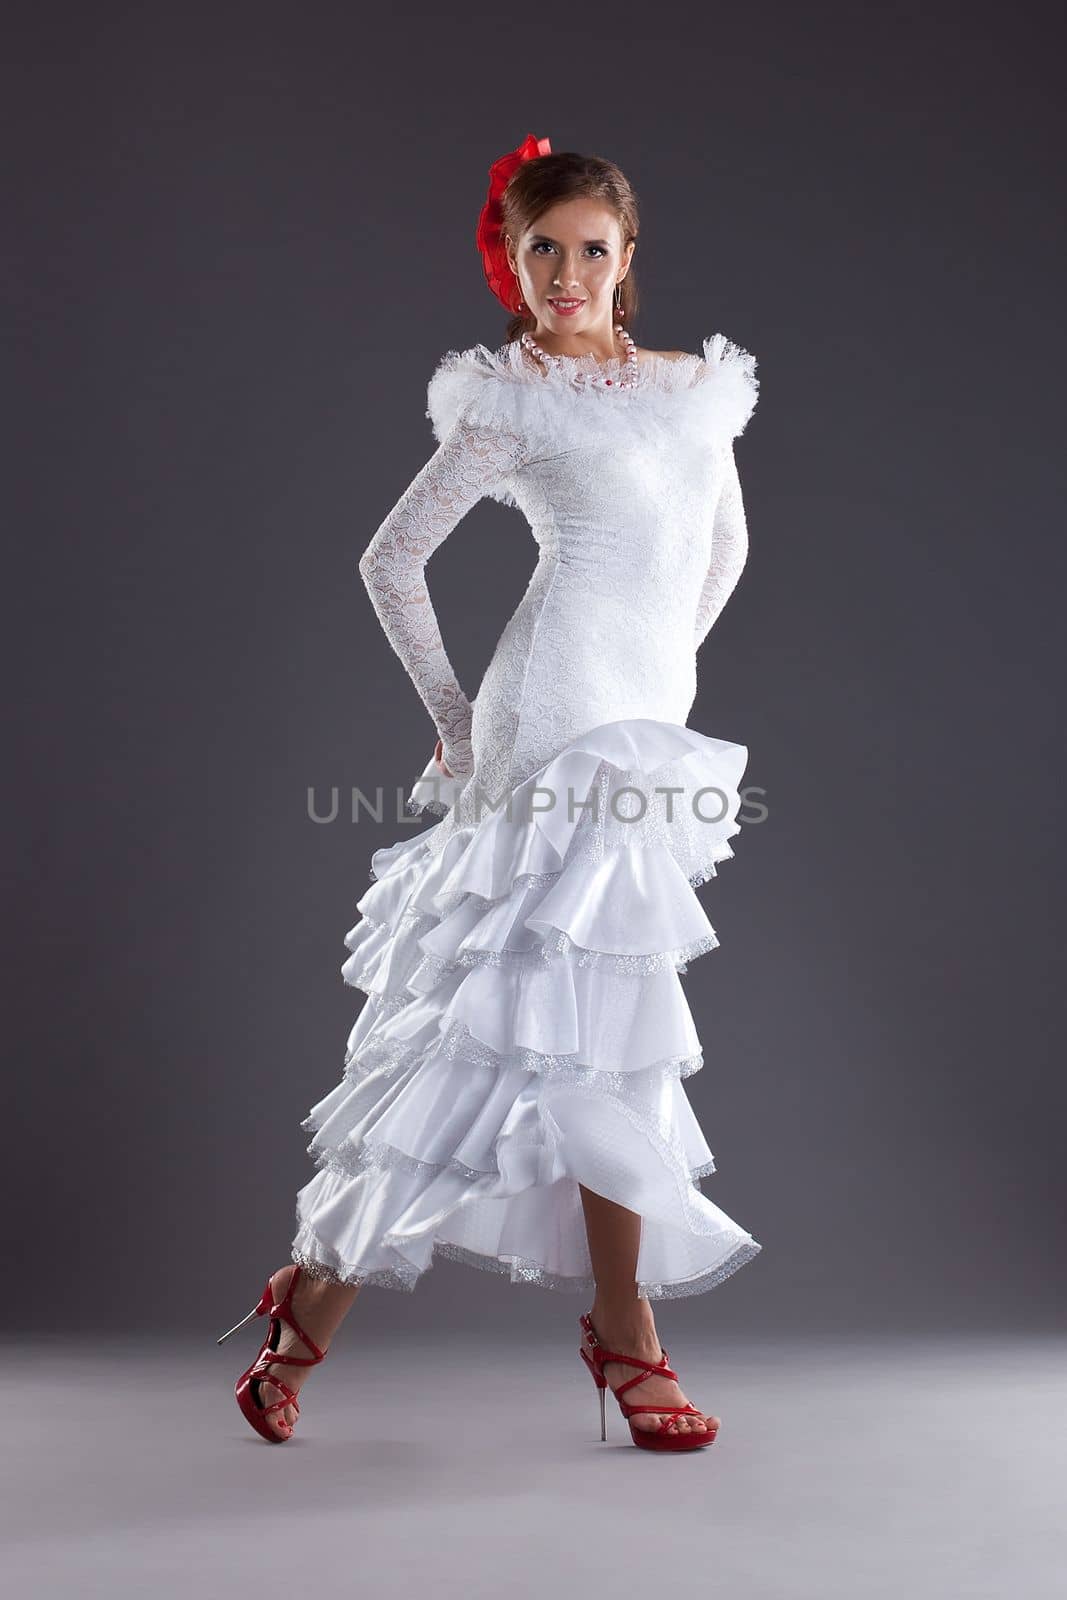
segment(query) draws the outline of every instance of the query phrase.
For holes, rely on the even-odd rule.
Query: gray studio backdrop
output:
[[[666,1325],[751,1330],[1051,1325],[1062,1312],[1063,755],[1057,720],[1066,565],[1061,527],[1064,335],[1057,255],[1050,11],[1031,5],[1011,24],[993,7],[879,11],[808,7],[706,16],[668,51],[652,17],[585,19],[580,61],[558,62],[536,26],[494,11],[403,9],[387,22],[345,8],[64,6],[21,16],[5,71],[8,493],[8,1100],[6,1260],[22,1268],[12,1319],[26,1329],[185,1327],[212,1338],[253,1303],[268,1271],[288,1259],[295,1191],[312,1173],[299,1120],[339,1077],[345,1040],[363,999],[338,972],[373,850],[426,822],[313,823],[307,792],[407,787],[431,756],[435,733],[371,611],[356,564],[375,528],[432,450],[424,385],[443,351],[503,338],[504,315],[484,286],[472,235],[490,161],[531,133],[619,160],[642,200],[639,344],[691,350],[720,330],[758,355],[762,400],[738,450],[752,549],[741,583],[701,652],[693,727],[746,745],[769,815],[735,839],[735,858],[699,893],[722,942],[684,978],[705,1049],[705,1069],[686,1085],[720,1165],[704,1190],[762,1242],[762,1256],[712,1294],[671,1307]],[[537,554],[519,513],[485,501],[457,528],[428,570],[448,649],[471,694]],[[379,1327],[567,1328],[579,1303],[442,1261],[411,1296],[369,1291],[361,1312]]]

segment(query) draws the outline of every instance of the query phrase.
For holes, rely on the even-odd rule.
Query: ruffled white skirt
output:
[[[315,1276],[410,1290],[439,1254],[554,1289],[593,1291],[579,1184],[642,1215],[638,1292],[649,1298],[697,1293],[718,1284],[758,1253],[760,1245],[697,1187],[715,1164],[681,1081],[702,1067],[700,1044],[678,974],[719,942],[694,890],[732,853],[747,749],[669,722],[630,718],[589,730],[512,791],[508,804],[476,812],[468,785],[452,779],[451,800],[410,804],[445,813],[432,827],[372,854],[370,887],[357,903],[361,918],[345,937],[344,980],[368,996],[348,1039],[342,1078],[303,1120],[317,1172],[299,1192],[292,1257]]]

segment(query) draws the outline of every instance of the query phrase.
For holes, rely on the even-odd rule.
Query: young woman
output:
[[[368,996],[349,1037],[343,1077],[305,1119],[317,1172],[300,1192],[290,1262],[273,1273],[253,1314],[270,1314],[269,1336],[235,1391],[243,1414],[266,1440],[287,1440],[298,1415],[297,1392],[365,1284],[411,1289],[437,1253],[549,1288],[592,1292],[579,1351],[597,1387],[603,1436],[605,1387],[614,1390],[636,1445],[677,1451],[710,1445],[720,1422],[686,1399],[658,1338],[650,1301],[716,1286],[761,1248],[697,1187],[715,1166],[681,1082],[703,1062],[678,973],[718,942],[694,891],[731,855],[747,748],[685,727],[696,689],[695,653],[736,584],[747,555],[746,523],[733,448],[757,401],[754,358],[717,333],[695,354],[638,348],[624,325],[637,306],[632,264],[639,225],[633,192],[617,166],[529,138],[495,164],[476,236],[489,286],[513,315],[504,345],[447,352],[429,380],[428,411],[439,446],[373,536],[358,565],[381,623],[435,722],[439,744],[407,804],[438,819],[424,831],[375,852],[342,974]],[[472,706],[450,665],[423,575],[428,557],[483,495],[519,508],[541,551],[525,594],[503,631]]]

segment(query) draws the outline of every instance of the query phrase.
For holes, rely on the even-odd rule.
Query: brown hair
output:
[[[604,202],[614,211],[619,223],[623,250],[639,233],[637,198],[630,184],[618,166],[602,158],[565,151],[525,160],[510,180],[501,199],[502,221],[501,240],[506,233],[515,242],[551,206],[575,198],[588,198]],[[629,329],[638,307],[637,285],[632,264],[619,287],[624,324]],[[506,342],[511,342],[537,323],[533,314],[527,311],[512,315],[507,327]]]

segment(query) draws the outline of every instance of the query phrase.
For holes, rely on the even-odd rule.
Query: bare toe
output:
[[[278,1410],[268,1413],[276,1432],[287,1437],[295,1420],[295,1412],[291,1403]],[[268,1379],[261,1380],[260,1385],[261,1404],[265,1408],[275,1404],[284,1398],[282,1391]]]

